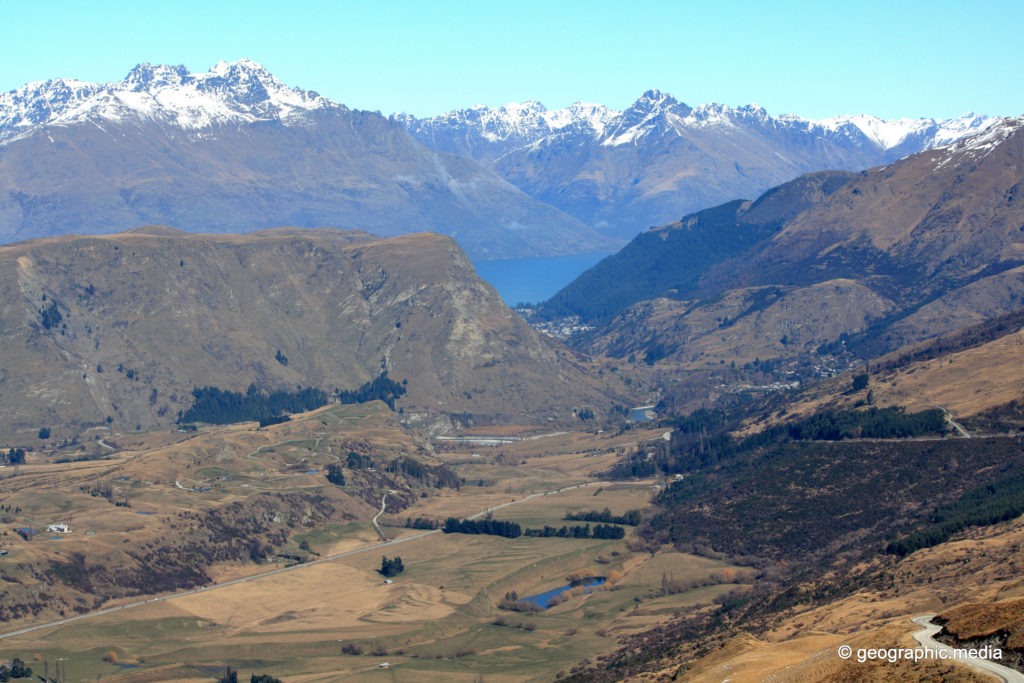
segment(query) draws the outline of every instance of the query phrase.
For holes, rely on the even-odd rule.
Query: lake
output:
[[[474,262],[478,275],[495,287],[505,303],[510,307],[522,302],[536,303],[549,298],[585,271],[610,254],[609,252],[554,257],[495,260],[479,260]]]

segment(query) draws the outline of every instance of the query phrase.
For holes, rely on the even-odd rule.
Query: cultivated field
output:
[[[4,632],[149,598],[137,591],[110,597],[91,595],[79,584],[49,587],[42,577],[49,562],[68,563],[79,552],[86,566],[118,559],[124,548],[189,542],[181,514],[217,513],[281,496],[323,496],[332,504],[330,515],[281,507],[260,514],[289,516],[280,526],[290,526],[286,545],[266,562],[216,561],[205,569],[217,584],[294,565],[294,569],[227,586],[179,595],[160,591],[155,601],[2,639],[3,651],[37,665],[64,658],[69,680],[211,680],[229,664],[247,675],[264,671],[292,681],[324,681],[350,677],[387,680],[542,680],[615,646],[617,637],[647,628],[679,610],[696,610],[739,580],[725,563],[678,553],[651,554],[628,533],[623,540],[448,535],[404,528],[405,519],[461,517],[485,513],[529,527],[581,524],[563,520],[566,513],[607,507],[615,514],[646,506],[658,481],[602,483],[599,475],[621,452],[662,436],[664,429],[631,430],[621,434],[561,433],[493,447],[464,446],[441,448],[402,429],[385,407],[332,406],[262,430],[253,425],[205,428],[198,433],[140,437],[130,445],[108,437],[120,450],[102,460],[58,464],[37,462],[0,481],[3,502],[21,510],[4,524],[2,575],[16,594],[50,590],[80,610],[68,611],[58,599],[5,625]],[[325,483],[323,470],[354,450],[385,460],[410,456],[429,466],[448,465],[463,481],[461,488],[413,488],[388,495],[408,505],[401,510],[389,506],[381,521],[390,542],[382,544],[370,522],[386,489],[374,488],[378,472],[347,470],[343,488]],[[579,568],[616,579],[604,588],[536,614],[507,611],[496,606],[510,591],[524,597],[564,585],[566,574]],[[29,543],[13,530],[67,521],[73,532],[60,540],[37,537]],[[377,571],[383,555],[401,557],[406,570],[387,585]],[[676,595],[661,596],[662,575],[704,586]],[[90,491],[110,483],[112,501]],[[331,561],[312,561],[355,551]]]

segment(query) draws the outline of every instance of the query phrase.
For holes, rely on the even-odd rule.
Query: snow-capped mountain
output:
[[[563,109],[548,110],[539,102],[529,101],[524,103],[513,103],[497,108],[478,106],[469,109],[457,110],[433,118],[421,120],[407,114],[396,114],[391,117],[410,130],[420,140],[437,150],[468,156],[477,161],[488,163],[510,150],[523,148],[549,136],[578,137],[581,142],[600,136],[610,122],[618,118],[621,113],[597,104],[576,103]]]
[[[824,169],[858,170],[887,163],[925,149],[944,145],[986,128],[998,119],[971,114],[947,120],[921,119],[886,120],[862,114],[811,121],[792,114],[773,117],[760,105],[733,107],[713,103],[692,107],[661,91],[649,90],[622,112],[599,105],[578,103],[562,109],[548,110],[538,102],[514,103],[499,108],[475,107],[421,120],[407,115],[392,116],[419,140],[434,149],[465,155],[486,165],[529,194],[551,204],[613,236],[627,238],[649,226],[667,223],[695,210],[740,197],[748,198],[806,172]]]
[[[663,92],[648,90],[623,112],[584,102],[551,111],[534,101],[497,108],[475,107],[426,119],[351,110],[312,91],[286,86],[256,61],[220,62],[205,73],[190,74],[184,66],[139,64],[122,81],[100,84],[64,79],[33,83],[0,96],[0,241],[73,232],[113,232],[146,223],[168,223],[185,230],[244,231],[280,225],[354,227],[385,235],[429,229],[455,236],[474,256],[499,257],[550,255],[612,249],[641,230],[734,198],[749,198],[801,174],[822,169],[861,170],[959,139],[992,123],[992,118],[972,115],[941,121],[925,119],[886,121],[862,114],[812,121],[792,115],[772,117],[760,106],[688,105]]]
[[[30,131],[41,125],[67,125],[93,120],[118,121],[133,117],[157,121],[189,130],[201,129],[216,125],[276,120],[287,124],[303,113],[322,108],[345,108],[313,92],[288,87],[258,63],[244,59],[231,63],[221,61],[204,74],[190,74],[184,66],[155,65],[144,63],[134,67],[124,80],[115,83],[97,84],[73,80],[57,79],[29,84],[11,92],[0,94],[0,142]]]
[[[475,257],[540,256],[614,249],[620,244],[554,208],[532,198],[472,160],[436,152],[415,141],[403,127],[375,113],[351,110],[314,92],[286,86],[256,61],[220,62],[206,73],[192,74],[183,66],[139,64],[122,81],[104,84],[58,79],[33,83],[0,96],[0,242],[70,233],[111,233],[152,222],[200,232],[244,232],[278,226],[359,228],[384,236],[429,230],[453,236]]]

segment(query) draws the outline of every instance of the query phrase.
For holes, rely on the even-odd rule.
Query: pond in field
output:
[[[596,577],[574,585],[569,584],[538,594],[521,598],[521,601],[534,603],[543,609],[547,609],[552,598],[560,595],[564,592],[577,586],[581,586],[586,589],[602,585],[606,582],[604,577]],[[590,593],[592,590],[585,590],[585,593]]]

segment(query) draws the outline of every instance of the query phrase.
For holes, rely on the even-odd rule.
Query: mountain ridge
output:
[[[206,74],[189,74],[184,67],[138,65],[120,82],[102,85],[56,80],[32,84],[0,96],[0,242],[68,233],[107,234],[149,223],[169,223],[192,232],[244,232],[282,225],[360,229],[386,237],[429,230],[453,236],[476,258],[531,257],[611,250],[620,244],[558,210],[532,198],[472,160],[433,151],[415,141],[403,128],[376,113],[349,109],[310,91],[287,87],[256,62],[218,63]]]
[[[639,235],[626,248],[586,272],[538,309],[541,316],[575,315],[599,328],[577,341],[589,351],[620,357],[630,356],[695,369],[828,352],[853,354],[866,359],[1024,306],[1024,207],[1017,199],[1024,181],[1019,160],[1024,154],[1024,118],[1004,120],[984,131],[945,147],[921,152],[886,166],[857,173],[821,172],[809,174],[769,191],[755,202],[735,200]]]
[[[733,107],[712,103],[692,107],[661,91],[649,90],[621,112],[600,105],[579,103],[551,111],[538,102],[514,103],[497,108],[475,107],[423,119],[399,114],[391,116],[423,143],[440,151],[469,156],[490,168],[528,194],[554,206],[609,235],[629,239],[647,227],[665,224],[689,213],[739,197],[749,197],[808,172],[822,170],[860,170],[892,162],[908,154],[948,143],[992,125],[998,118],[968,114],[950,119],[900,119],[888,121],[863,114],[812,120],[790,114],[773,117],[760,105]]]
[[[186,229],[239,231],[288,224],[366,229],[386,236],[425,228],[455,236],[477,258],[502,258],[610,251],[644,229],[739,196],[752,196],[806,172],[825,169],[860,170],[954,140],[992,124],[996,118],[969,114],[952,119],[901,119],[889,121],[862,114],[811,120],[788,114],[774,117],[757,104],[733,107],[712,103],[692,107],[664,92],[649,89],[623,111],[583,102],[551,111],[537,101],[458,110],[426,119],[353,110],[314,91],[287,86],[256,61],[219,62],[204,73],[190,73],[183,65],[138,64],[120,81],[99,84],[65,78],[34,82],[0,95],[0,240],[71,232],[111,233],[147,223],[172,223]],[[15,165],[4,183],[4,160]],[[74,182],[62,187],[70,167]],[[93,184],[86,196],[75,187]],[[398,129],[412,137],[401,141]]]
[[[537,334],[501,302],[494,289],[479,279],[465,254],[451,238],[428,233],[385,239],[348,231],[276,229],[243,235],[191,234],[157,225],[119,234],[38,239],[0,247],[0,427],[9,438],[28,444],[42,426],[52,427],[54,438],[68,438],[106,422],[121,430],[171,424],[179,411],[188,410],[192,390],[207,386],[238,392],[253,383],[265,391],[294,390],[296,386],[352,390],[386,371],[394,381],[407,381],[407,393],[397,404],[408,422],[427,428],[514,421],[528,415],[571,421],[578,407],[599,413],[611,407],[605,388],[599,389],[585,358]]]

